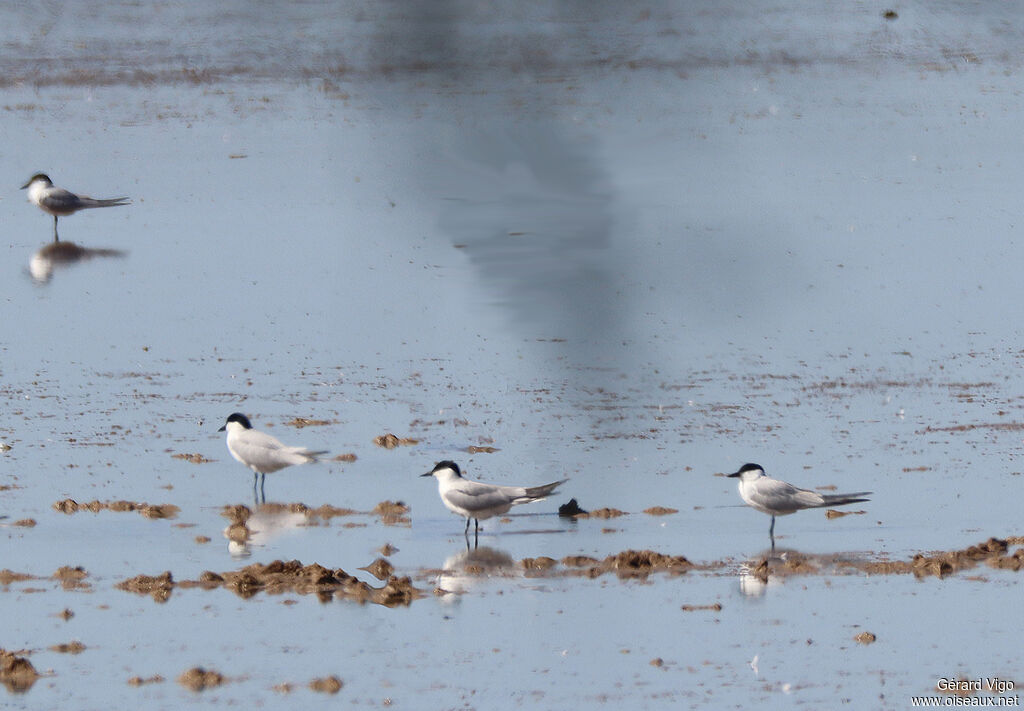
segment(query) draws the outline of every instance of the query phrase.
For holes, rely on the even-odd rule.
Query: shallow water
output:
[[[7,236],[1,340],[3,473],[4,568],[34,577],[2,586],[11,613],[0,626],[0,648],[24,651],[43,676],[25,693],[2,692],[11,707],[155,707],[353,703],[413,708],[786,705],[904,708],[943,678],[1020,677],[1015,631],[1019,573],[982,567],[941,578],[835,572],[752,580],[744,571],[766,554],[768,518],[740,505],[733,482],[716,476],[750,460],[799,485],[876,493],[861,513],[830,520],[817,510],[777,520],[780,550],[893,561],[1019,534],[1021,411],[1016,222],[1019,48],[1013,11],[1001,6],[908,5],[887,21],[882,4],[827,10],[795,2],[762,7],[659,3],[635,7],[525,4],[515,10],[454,3],[409,6],[292,4],[270,11],[95,3],[77,13],[0,10],[7,191],[0,203]],[[115,587],[127,578],[170,571],[177,582],[279,559],[321,564],[382,586],[367,570],[388,543],[391,564],[425,594],[406,608],[290,593],[238,596],[226,589],[175,588],[164,603]],[[216,429],[236,409],[287,441],[357,456],[269,475],[267,500],[362,511],[324,521],[257,511],[247,551],[228,544],[223,506],[253,503],[250,475],[230,458]],[[479,544],[491,557],[466,563],[461,521],[442,508],[434,482],[417,476],[443,457],[458,460],[470,477],[524,485],[571,477],[561,496],[485,522]],[[60,185],[99,197],[131,195],[130,208],[86,212],[60,220],[61,238],[95,252],[86,259],[45,264],[52,223],[15,188],[40,169]],[[524,571],[523,558],[613,555],[640,549],[687,557],[698,569],[628,578]],[[59,513],[52,505],[64,499],[175,504],[172,520],[114,511]],[[197,694],[174,680],[193,665],[218,670],[228,682]],[[619,508],[620,518],[570,520],[554,514],[572,496],[586,509]],[[408,522],[390,525],[369,511],[386,499],[408,505]],[[69,589],[51,575],[64,565],[85,568],[84,587]],[[334,674],[345,683],[337,698],[308,690],[309,681]],[[419,443],[385,451],[372,440],[388,431]],[[74,639],[87,647],[77,656],[48,649]],[[159,674],[165,681],[134,687],[127,680]],[[679,510],[663,517],[643,512],[656,505]],[[296,416],[329,424],[295,428]]]

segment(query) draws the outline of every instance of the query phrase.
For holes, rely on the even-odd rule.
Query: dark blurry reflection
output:
[[[485,546],[468,550],[464,550],[447,558],[438,577],[437,587],[446,592],[445,598],[466,592],[484,580],[495,577],[518,577],[520,572],[516,562],[510,555],[503,551],[495,548]]]
[[[243,558],[251,556],[253,548],[261,548],[278,538],[305,527],[308,522],[307,516],[301,511],[294,511],[287,504],[273,503],[261,503],[256,505],[244,522],[245,529],[242,533],[230,526],[223,532],[228,541],[228,552],[234,558]]]
[[[71,242],[53,242],[47,244],[33,255],[29,264],[29,273],[34,281],[41,284],[49,282],[56,268],[66,266],[90,259],[101,257],[124,257],[127,253],[120,250],[100,248],[86,248]]]
[[[615,274],[607,254],[613,224],[612,197],[603,169],[593,155],[597,147],[585,138],[570,136],[550,124],[508,125],[498,133],[465,138],[450,149],[450,164],[440,177],[445,203],[439,219],[442,227],[478,270],[481,284],[491,292],[494,301],[508,307],[519,320],[535,325],[531,330],[549,337],[602,342],[618,331],[621,310],[615,306],[617,294]]]

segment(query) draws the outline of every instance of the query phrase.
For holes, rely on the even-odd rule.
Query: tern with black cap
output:
[[[463,477],[459,467],[454,461],[444,460],[436,464],[431,471],[425,473],[420,476],[434,476],[438,482],[439,494],[443,503],[449,510],[467,519],[464,533],[467,537],[471,519],[475,521],[475,536],[479,531],[479,520],[486,519],[508,512],[512,506],[540,501],[554,493],[558,487],[569,479],[533,487],[504,486],[475,481]]]
[[[122,206],[130,204],[130,200],[127,196],[108,199],[97,199],[73,193],[65,189],[55,186],[47,175],[42,173],[36,173],[20,188],[28,190],[28,200],[54,218],[54,242],[59,241],[57,226],[58,217],[69,216],[83,209]]]
[[[738,471],[726,476],[739,479],[738,488],[740,496],[747,505],[773,517],[769,532],[773,551],[775,546],[774,531],[775,517],[792,514],[799,510],[849,504],[870,501],[865,496],[873,493],[869,491],[844,494],[824,494],[814,491],[796,487],[786,482],[768,477],[760,465],[747,462]]]
[[[233,458],[246,466],[254,472],[254,492],[258,475],[260,483],[260,493],[265,501],[263,486],[266,474],[275,472],[292,465],[299,465],[317,461],[317,457],[327,453],[326,450],[314,451],[304,447],[286,445],[267,433],[255,430],[246,416],[237,412],[230,415],[223,426],[218,431],[226,431],[226,444]]]

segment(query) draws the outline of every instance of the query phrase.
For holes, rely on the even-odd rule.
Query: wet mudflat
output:
[[[250,15],[178,5],[120,7],[97,3],[86,14],[2,12],[6,191],[0,204],[7,240],[0,340],[0,534],[2,538],[0,692],[12,708],[381,706],[405,708],[735,707],[756,704],[903,709],[947,679],[1019,679],[1022,405],[1017,219],[1020,50],[1010,9],[921,6],[815,9],[779,2],[770,12],[717,3],[567,11],[529,4],[493,13],[463,6],[295,5]],[[559,496],[485,521],[476,547],[423,474],[439,459],[454,459],[471,478],[526,486],[569,477]],[[769,517],[742,506],[729,473],[748,460],[794,484],[826,492],[873,490],[870,503],[778,518],[775,555],[768,550]],[[246,412],[276,437],[331,454],[266,477],[266,504],[255,500],[251,473],[231,458],[217,429],[232,411]],[[62,246],[49,245],[52,222],[16,189],[39,169],[72,190],[133,198],[131,207],[61,217]]]

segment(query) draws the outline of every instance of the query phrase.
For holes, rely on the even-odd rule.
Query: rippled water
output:
[[[884,6],[661,4],[522,4],[516,9],[456,3],[403,5],[293,3],[278,7],[91,3],[0,9],[5,233],[1,394],[3,567],[29,577],[4,584],[0,647],[25,654],[43,675],[27,692],[1,692],[12,708],[351,704],[407,708],[831,706],[906,708],[943,678],[1020,677],[1016,638],[1019,574],[982,566],[941,578],[846,572],[751,577],[767,546],[768,517],[741,506],[732,481],[713,476],[750,460],[801,486],[875,491],[862,513],[829,520],[818,510],[778,519],[780,550],[891,561],[1018,534],[1022,438],[1017,217],[1020,45],[1014,10],[998,5],[911,4],[887,20]],[[388,543],[387,559],[424,594],[407,606],[388,607],[302,594],[175,588],[164,602],[116,588],[125,579],[169,571],[178,582],[276,560],[314,562],[382,586],[367,570]],[[253,503],[250,474],[230,458],[216,429],[236,409],[286,441],[355,456],[269,475],[267,500],[356,510],[328,520],[256,510],[248,547],[228,545],[223,507]],[[467,554],[460,520],[442,508],[433,480],[417,478],[441,458],[457,459],[468,475],[501,483],[537,484],[570,476],[562,496],[484,523],[478,552]],[[51,223],[16,188],[40,169],[64,187],[99,197],[130,194],[132,206],[62,218],[60,235],[85,251],[48,255]],[[564,561],[646,549],[691,560],[696,570],[636,577],[581,572]],[[128,511],[60,513],[52,505],[64,499],[174,504],[176,517],[156,520]],[[193,693],[174,680],[194,665],[221,672],[225,685]],[[554,513],[572,496],[586,509],[618,508],[624,517],[568,520]],[[381,501],[404,501],[408,519],[392,525],[370,511]],[[345,684],[337,696],[309,691],[308,682],[334,674]],[[419,442],[389,451],[372,443],[388,431]],[[82,566],[84,587],[50,577],[63,566]],[[77,656],[49,649],[75,639],[86,646]],[[524,569],[521,560],[547,556],[551,570]],[[287,424],[297,417],[327,421],[307,428]]]

